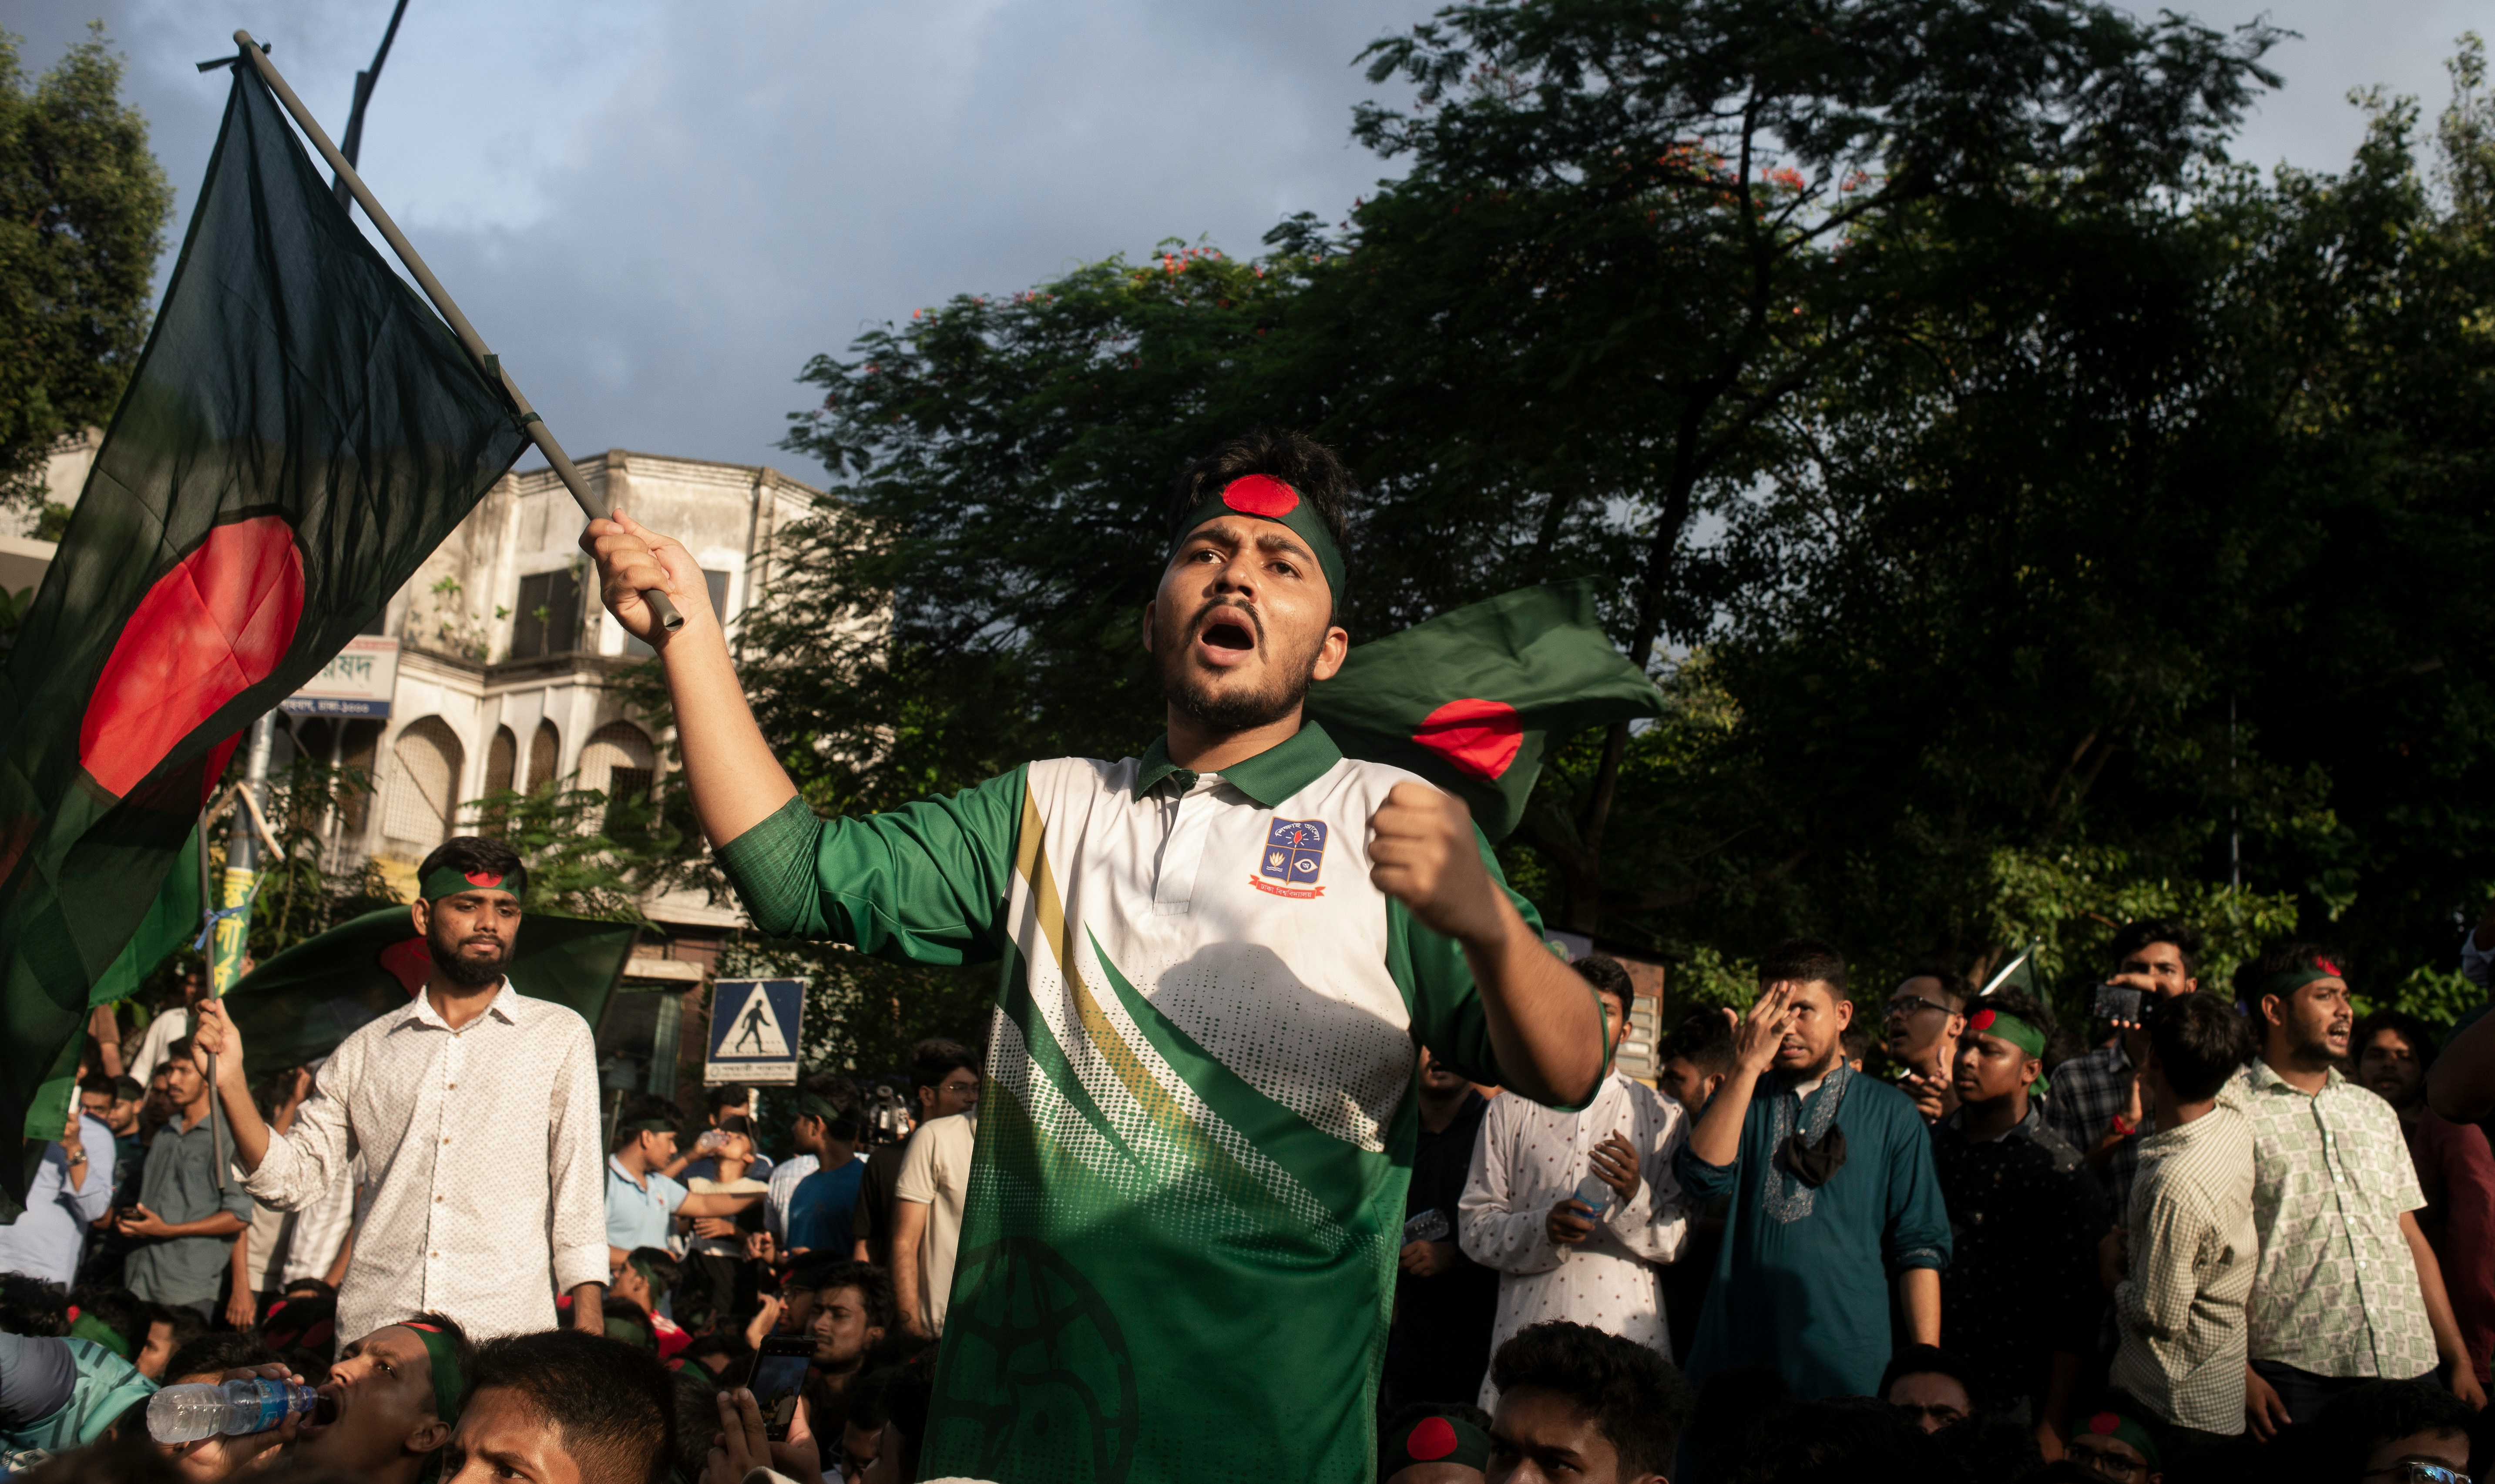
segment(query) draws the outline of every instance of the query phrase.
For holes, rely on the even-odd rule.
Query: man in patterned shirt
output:
[[[868,817],[820,820],[801,799],[753,719],[694,558],[620,513],[585,533],[610,611],[662,658],[694,811],[758,929],[934,964],[1002,960],[959,1249],[919,1472],[1001,1482],[1361,1478],[1372,1468],[1375,1389],[1414,1136],[1417,1045],[1469,1078],[1552,1103],[1585,1100],[1607,1059],[1592,991],[1543,944],[1530,906],[1511,893],[1463,804],[1402,770],[1346,757],[1302,707],[1309,686],[1343,665],[1341,504],[1351,481],[1335,455],[1296,434],[1254,434],[1226,445],[1181,475],[1159,585],[1140,626],[1167,700],[1167,732],[1137,758],[1036,760],[960,793]],[[661,631],[639,594],[663,589],[684,617],[680,631]]]
[[[354,1031],[321,1067],[314,1095],[287,1134],[271,1131],[251,1099],[240,1035],[217,1000],[201,1005],[200,1044],[217,1055],[219,1090],[250,1195],[278,1210],[295,1211],[329,1194],[338,1174],[359,1156],[376,1185],[337,1302],[337,1332],[362,1336],[414,1312],[447,1314],[473,1338],[546,1329],[556,1322],[555,1293],[570,1293],[572,1327],[601,1334],[607,1265],[595,1040],[585,1020],[567,1006],[519,995],[504,973],[520,930],[527,871],[504,842],[459,836],[439,847],[418,867],[419,899],[410,908],[433,971],[411,1003]]]
[[[2120,1345],[2108,1380],[2170,1429],[2170,1440],[2184,1449],[2214,1444],[2243,1433],[2247,1297],[2253,1283],[2257,1241],[2252,1218],[2251,1128],[2241,1111],[2221,1098],[2252,1045],[2242,1020],[2223,999],[2196,994],[2166,999],[2151,1012],[2143,1079],[2154,1094],[2156,1130],[2141,1145],[2140,1168],[2122,1228],[2107,1233],[2099,1249],[2103,1283],[2111,1293]]]
[[[2143,1132],[2154,1117],[2138,1072],[2148,1048],[2143,1023],[2118,1023],[2115,1044],[2067,1060],[2054,1069],[2050,1095],[2045,1104],[2045,1118],[2057,1134],[2082,1152],[2105,1193],[2109,1221],[2118,1222],[2126,1210]],[[2115,970],[2108,983],[2142,991],[2145,1010],[2160,1002],[2195,992],[2202,939],[2198,931],[2177,920],[2160,918],[2129,922],[2116,933],[2110,949]]]
[[[2260,1052],[2229,1091],[2254,1127],[2255,1215],[2262,1250],[2249,1310],[2251,1344],[2245,1406],[2252,1428],[2265,1438],[2288,1422],[2308,1423],[2331,1397],[2370,1378],[2412,1380],[2442,1369],[2452,1393],[2477,1407],[2485,1401],[2446,1293],[2438,1261],[2413,1214],[2425,1204],[2396,1114],[2384,1100],[2340,1074],[2354,1019],[2340,955],[2314,943],[2275,943],[2235,973],[2236,997],[2259,1036]]]

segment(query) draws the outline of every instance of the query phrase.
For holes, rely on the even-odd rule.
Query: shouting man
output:
[[[1545,946],[1529,907],[1511,893],[1462,803],[1400,769],[1349,759],[1302,710],[1307,690],[1344,663],[1342,508],[1351,480],[1333,453],[1295,434],[1256,434],[1228,443],[1180,476],[1161,579],[1140,621],[1167,700],[1167,732],[1133,758],[1036,760],[961,793],[866,817],[821,820],[798,795],[752,716],[693,556],[621,515],[586,531],[610,611],[662,656],[694,810],[758,929],[769,936],[839,939],[879,955],[940,964],[1003,957],[975,1147],[920,1471],[1004,1480],[1361,1477],[1373,1462],[1373,1394],[1416,1127],[1414,1067],[1419,1045],[1463,1076],[1557,1104],[1586,1100],[1605,1068],[1600,1014],[1588,986]],[[685,623],[666,634],[639,594],[667,593]],[[1046,1370],[1068,1379],[1035,1392],[1015,1378]]]
[[[240,1036],[218,1001],[202,1005],[200,1045],[217,1054],[219,1091],[252,1196],[278,1210],[297,1210],[324,1195],[358,1152],[378,1183],[337,1302],[340,1334],[369,1334],[400,1314],[447,1314],[471,1336],[489,1337],[552,1327],[557,1290],[571,1292],[574,1327],[601,1331],[607,1255],[594,1041],[586,1021],[569,1007],[518,995],[505,974],[520,928],[526,868],[503,842],[460,836],[436,849],[418,868],[419,899],[410,908],[432,962],[432,975],[405,1008],[385,1014],[350,1035],[321,1068],[316,1092],[286,1135],[272,1132],[251,1099]]]

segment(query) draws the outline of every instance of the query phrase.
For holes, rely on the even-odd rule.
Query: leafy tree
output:
[[[119,98],[123,63],[107,46],[101,22],[30,88],[19,60],[20,39],[0,31],[0,502],[23,505],[41,502],[43,461],[58,438],[108,420],[145,337],[152,274],[173,201],[166,176],[147,148],[144,118]]]
[[[648,922],[638,901],[646,894],[705,881],[707,870],[689,842],[696,838],[685,828],[690,796],[680,788],[659,798],[618,794],[582,787],[576,774],[540,783],[529,789],[493,792],[466,805],[476,833],[501,839],[520,855],[529,872],[522,910],[618,921]]]

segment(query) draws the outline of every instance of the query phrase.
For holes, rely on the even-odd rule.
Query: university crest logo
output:
[[[1259,873],[1248,881],[1257,889],[1280,896],[1307,899],[1323,895],[1324,887],[1318,883],[1329,827],[1321,820],[1274,820],[1261,854]]]

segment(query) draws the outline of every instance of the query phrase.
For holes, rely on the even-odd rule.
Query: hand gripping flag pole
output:
[[[568,455],[468,320],[334,143],[277,71],[264,50],[244,29],[232,34],[242,52],[321,154],[488,379],[499,386],[513,406],[525,431],[589,518],[609,518],[612,506],[589,487]],[[665,593],[653,589],[639,594],[665,632],[679,630],[683,620]]]

